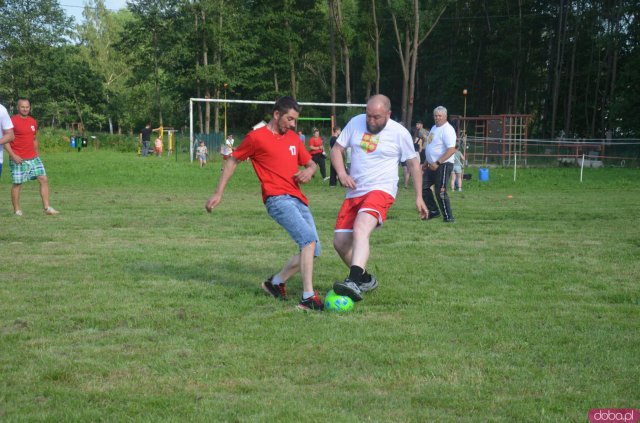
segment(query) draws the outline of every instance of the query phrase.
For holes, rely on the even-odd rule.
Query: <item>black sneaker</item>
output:
[[[313,296],[306,299],[301,299],[300,303],[297,306],[297,308],[302,310],[309,311],[323,311],[324,307],[324,304],[317,291],[315,291]]]
[[[361,301],[363,298],[361,294],[361,290],[359,286],[348,278],[343,281],[338,281],[334,283],[333,288],[334,292],[339,295],[347,296],[353,300],[354,302]]]
[[[454,223],[455,221],[456,220],[452,217],[453,218],[445,219],[444,218],[444,223]]]
[[[282,283],[275,286],[272,282],[273,276],[272,276],[261,284],[262,289],[274,298],[279,299],[286,301],[287,299],[285,283]]]
[[[372,275],[370,275],[370,281],[366,282],[362,282],[359,284],[357,284],[361,292],[367,292],[375,290],[378,286],[378,282],[376,278]]]

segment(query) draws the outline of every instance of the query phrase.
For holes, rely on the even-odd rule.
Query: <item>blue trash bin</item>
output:
[[[70,143],[71,147],[71,148],[75,148],[76,146],[76,142],[75,137],[71,137]]]
[[[489,180],[489,168],[479,168],[479,180],[484,182]]]

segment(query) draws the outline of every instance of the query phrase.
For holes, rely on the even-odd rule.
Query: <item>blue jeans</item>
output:
[[[321,248],[319,239],[313,218],[309,209],[302,201],[295,197],[288,195],[280,195],[267,198],[265,206],[269,215],[281,226],[287,231],[293,240],[297,243],[301,250],[307,245],[312,242],[316,241],[314,256],[317,257],[321,254]]]

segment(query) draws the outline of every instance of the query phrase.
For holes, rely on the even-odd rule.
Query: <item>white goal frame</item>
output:
[[[261,104],[274,105],[276,101],[248,100],[215,99],[199,98],[190,98],[189,109],[190,135],[190,161],[193,162],[194,158],[194,129],[193,108],[194,102],[217,103],[229,103],[252,104]],[[327,103],[305,102],[297,102],[301,106],[337,107],[356,107],[366,108],[366,104],[348,103]]]

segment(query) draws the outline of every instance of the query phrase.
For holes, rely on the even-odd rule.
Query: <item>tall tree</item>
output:
[[[19,95],[47,95],[46,84],[47,75],[43,70],[46,64],[43,60],[51,50],[64,46],[71,34],[72,20],[66,17],[57,0],[5,0],[0,3],[0,93],[6,98],[16,100]]]
[[[419,0],[387,0],[393,25],[396,42],[396,51],[400,60],[403,78],[402,83],[401,120],[406,127],[410,127],[412,118],[415,89],[415,79],[419,48],[433,30],[444,13],[447,7],[446,2],[438,3],[435,14],[432,10],[421,10]],[[421,17],[423,22],[426,21],[425,25],[421,25]]]
[[[159,125],[163,126],[163,116],[161,96],[161,75],[162,69],[165,64],[163,58],[164,52],[169,49],[174,38],[173,24],[177,19],[180,0],[130,0],[127,7],[133,14],[135,19],[127,24],[124,41],[125,46],[130,47],[130,58],[136,59],[136,65],[142,70],[149,69],[148,63],[151,63],[150,72],[154,86],[154,92],[155,108],[158,114]]]
[[[101,76],[105,91],[107,116],[110,134],[114,132],[114,117],[120,121],[118,126],[120,131],[123,125],[122,116],[118,110],[112,107],[113,97],[122,96],[126,90],[125,82],[132,72],[122,53],[115,48],[116,44],[120,42],[124,22],[131,18],[128,11],[112,12],[107,9],[104,0],[94,0],[86,4],[83,13],[84,21],[78,28],[78,34],[81,40],[81,52],[93,71]]]

